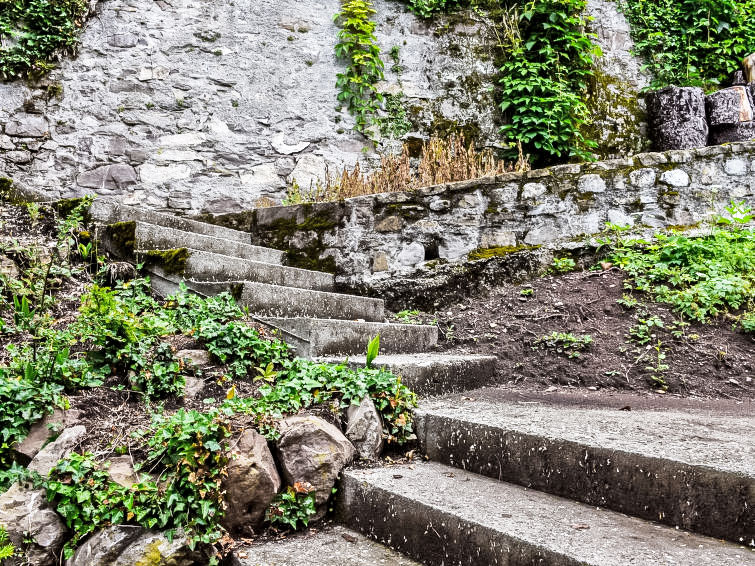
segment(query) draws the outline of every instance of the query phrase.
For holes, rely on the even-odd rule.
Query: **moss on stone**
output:
[[[74,209],[83,203],[85,199],[80,197],[76,198],[61,199],[55,202],[53,206],[58,213],[61,217],[65,217],[69,215]]]
[[[468,261],[473,261],[505,256],[522,251],[536,249],[541,246],[521,245],[515,246],[506,246],[486,248],[478,248],[468,253]]]
[[[5,177],[0,177],[0,198],[6,199],[9,198],[11,190],[13,186],[13,180],[9,178]]]
[[[145,264],[156,266],[161,268],[167,275],[184,275],[186,264],[189,258],[189,251],[185,248],[175,248],[167,250],[150,250],[144,253]]]
[[[110,244],[114,246],[117,252],[128,256],[133,254],[135,246],[136,228],[136,222],[131,221],[121,222],[108,225],[105,229],[106,236]]]
[[[323,234],[336,228],[338,224],[329,214],[311,214],[312,206],[302,205],[304,212],[308,214],[307,218],[302,222],[297,222],[295,217],[278,219],[263,230],[270,234],[268,245],[285,251],[286,264],[292,267],[330,273],[337,273],[337,268],[334,257],[321,258],[322,254],[326,248],[323,242]],[[291,246],[291,241],[298,232],[313,232],[317,235],[306,245]]]
[[[160,540],[156,540],[145,548],[144,553],[141,558],[134,563],[134,566],[160,566],[164,563],[162,554],[160,550]]]

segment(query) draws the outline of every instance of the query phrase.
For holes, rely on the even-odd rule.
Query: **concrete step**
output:
[[[614,407],[598,408],[548,404],[546,400],[539,402],[510,400],[503,389],[489,388],[423,402],[415,413],[421,449],[430,459],[487,476],[691,531],[755,547],[755,413],[751,410],[736,415],[711,413],[709,409],[622,410]]]
[[[247,233],[210,224],[187,219],[169,214],[163,214],[141,207],[131,207],[105,198],[96,198],[92,204],[89,211],[91,218],[98,223],[106,225],[118,222],[137,221],[198,234],[246,243],[251,243],[251,236]]]
[[[316,528],[281,539],[270,540],[235,550],[229,566],[408,566],[420,566],[416,562],[351,530],[339,525],[318,525]]]
[[[282,265],[284,252],[270,248],[256,246],[236,240],[200,234],[138,221],[126,221],[104,226],[99,232],[98,237],[109,250],[120,255],[131,255],[135,249],[144,250],[162,250],[174,248],[186,248],[272,264]]]
[[[465,565],[558,566],[755,566],[755,552],[744,547],[689,533],[492,479],[437,463],[428,463],[345,471],[338,494],[337,515],[339,521],[430,566]]]
[[[283,331],[283,338],[296,349],[297,355],[309,358],[331,355],[359,355],[365,352],[368,342],[380,333],[380,352],[386,354],[420,352],[432,349],[437,343],[438,330],[436,326],[352,321],[331,319],[287,318],[271,318],[267,317],[263,319],[272,326]]]
[[[188,288],[204,295],[214,295],[227,290],[232,293],[240,305],[249,307],[250,312],[259,315],[281,317],[301,317],[320,318],[325,317],[351,320],[360,319],[377,322],[384,321],[384,304],[382,300],[349,295],[244,281],[216,282],[186,281]]]
[[[279,286],[326,291],[333,290],[334,278],[331,274],[260,262],[185,248],[169,250],[135,250],[134,255],[137,260],[144,263],[144,268],[151,273],[174,283],[191,280],[206,282],[249,281]]]
[[[473,389],[490,383],[495,379],[497,357],[493,356],[428,353],[419,353],[415,354],[403,354],[379,355],[372,364],[378,367],[384,367],[396,374],[402,376],[402,381],[416,393],[425,396],[441,395]],[[366,360],[366,355],[348,357],[348,364],[355,367],[364,367]],[[319,358],[327,362],[337,363],[344,362],[343,358],[333,357]]]

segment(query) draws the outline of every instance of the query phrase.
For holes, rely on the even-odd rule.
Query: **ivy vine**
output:
[[[7,80],[29,76],[42,76],[54,67],[53,61],[60,54],[70,53],[74,52],[78,42],[78,33],[88,12],[88,6],[86,0],[2,0],[0,4],[0,79]]]
[[[726,81],[739,67],[741,59],[755,51],[755,0],[659,0],[652,2],[644,0],[623,0],[621,6],[631,25],[632,36],[635,43],[635,53],[643,58],[653,77],[651,88],[661,88],[668,85],[689,86],[702,86],[709,90]]]
[[[384,65],[380,57],[380,52],[374,32],[376,24],[370,19],[376,12],[370,0],[347,0],[343,2],[342,11],[334,16],[334,21],[341,26],[335,51],[338,58],[346,60],[347,65],[345,71],[337,75],[338,100],[344,103],[355,118],[357,130],[363,132],[372,124],[374,115],[382,101],[382,96],[377,90],[376,84],[384,78]]]

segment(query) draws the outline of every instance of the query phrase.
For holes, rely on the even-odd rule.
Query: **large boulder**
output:
[[[355,453],[354,447],[338,428],[318,417],[305,415],[290,417],[281,421],[279,428],[280,436],[277,443],[277,449],[284,480],[289,486],[297,482],[308,482],[314,487],[317,505],[321,507],[328,501],[333,487],[343,468],[353,460]]]
[[[203,566],[208,563],[209,555],[208,549],[198,546],[193,551],[189,547],[187,538],[178,532],[170,542],[161,532],[149,531],[139,526],[120,525],[108,527],[96,532],[86,539],[78,548],[72,557],[65,562],[65,566],[135,566],[142,565]]]
[[[67,538],[67,529],[61,518],[49,507],[44,490],[29,490],[14,484],[10,489],[0,496],[0,525],[4,525],[10,539],[17,551],[17,555],[3,562],[3,566],[19,566],[23,564],[31,564],[37,566],[53,566],[58,564],[63,546]]]
[[[70,454],[86,434],[86,428],[82,425],[77,425],[65,429],[58,437],[55,441],[45,446],[30,462],[28,469],[37,472],[42,476],[47,476],[59,460],[64,458]]]
[[[708,127],[705,108],[705,97],[703,89],[695,87],[678,87],[670,86],[663,89],[650,93],[647,99],[650,132],[654,147],[658,151],[692,148],[706,146],[708,138]]]
[[[361,459],[373,460],[379,458],[383,447],[383,422],[371,399],[367,395],[359,405],[351,405],[346,411],[347,423],[345,434],[355,447]]]
[[[281,486],[281,480],[265,438],[254,430],[250,429],[242,432],[231,445],[231,457],[227,469],[227,475],[222,485],[226,493],[225,499],[227,506],[222,522],[223,526],[229,531],[254,530],[260,527],[264,521],[265,513]]]

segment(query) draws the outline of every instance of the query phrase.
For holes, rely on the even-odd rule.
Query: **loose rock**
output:
[[[281,435],[277,443],[278,456],[284,480],[289,486],[297,482],[309,482],[315,489],[317,506],[323,506],[329,498],[336,480],[344,467],[351,462],[355,454],[355,448],[349,441],[336,427],[318,417],[312,416],[294,416],[281,421],[279,428]]]
[[[118,525],[106,528],[93,534],[80,545],[72,558],[66,561],[65,566],[131,566],[146,565],[202,566],[208,563],[209,555],[206,549],[198,547],[192,551],[185,536],[179,533],[170,542],[162,533],[151,531],[135,526]]]
[[[670,86],[650,94],[647,101],[651,135],[656,150],[661,151],[702,147],[707,145],[708,129],[706,117],[704,92],[702,88],[692,87],[676,87]]]
[[[281,480],[265,438],[254,430],[243,431],[231,448],[233,456],[229,462],[227,472],[223,487],[226,492],[227,508],[221,524],[230,531],[238,531],[249,528],[253,530],[258,529],[264,520],[265,513],[281,486]]]
[[[68,456],[86,433],[86,428],[82,425],[77,425],[72,427],[65,429],[56,440],[43,448],[32,460],[28,467],[29,470],[35,471],[43,476],[47,476],[59,460]]]
[[[382,420],[373,403],[369,397],[365,397],[359,405],[351,405],[347,410],[347,425],[345,435],[354,445],[361,459],[373,460],[379,458],[383,447],[383,425]]]
[[[0,523],[6,528],[9,538],[17,550],[23,549],[21,554],[3,562],[4,566],[18,566],[29,564],[36,566],[50,566],[57,565],[67,536],[67,530],[61,518],[49,507],[44,490],[27,490],[15,484],[0,497]],[[30,543],[24,541],[34,541]]]

